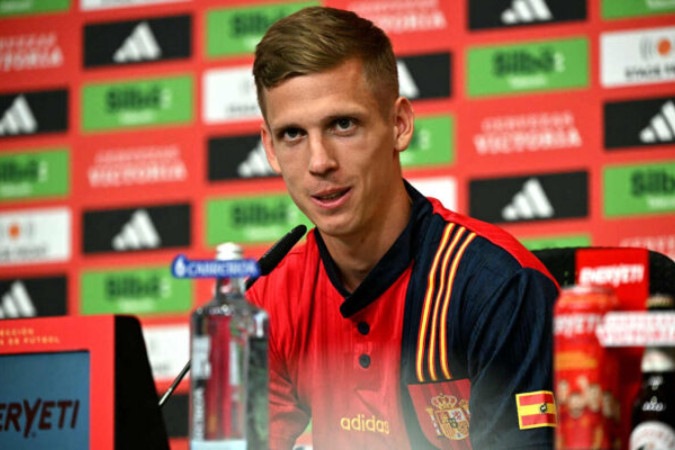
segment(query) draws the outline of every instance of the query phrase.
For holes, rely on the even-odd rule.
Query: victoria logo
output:
[[[675,141],[675,97],[663,97],[658,98],[621,102],[611,102],[604,105],[604,129],[605,147],[609,150],[614,150],[639,146],[655,146],[672,145]]]
[[[0,95],[0,138],[7,137],[66,131],[68,114],[66,90],[55,90],[51,91],[43,91]]]
[[[190,204],[178,204],[176,205],[139,207],[134,209],[129,209],[98,211],[88,211],[84,213],[83,222],[84,233],[83,238],[84,253],[115,252],[124,252],[190,246]]]
[[[208,142],[208,180],[213,181],[243,178],[255,178],[276,176],[276,174],[268,163],[259,134],[252,135],[211,138]]]
[[[191,57],[191,17],[186,15],[157,18],[152,18],[139,21],[132,21],[91,24],[84,27],[84,64],[86,68],[118,64],[129,64],[149,62],[164,60],[185,59]]]
[[[568,173],[545,174],[499,179],[486,179],[474,180],[470,182],[470,214],[479,219],[495,223],[532,221],[568,218],[580,218],[588,216],[588,174],[584,172],[570,172]]]
[[[66,289],[66,276],[61,276],[30,278],[7,280],[0,280],[0,319],[23,318],[41,316],[54,316],[65,315],[67,302]]]
[[[586,0],[472,0],[468,2],[469,12],[469,29],[479,29],[542,24],[557,22],[585,20],[587,15],[586,10]]]

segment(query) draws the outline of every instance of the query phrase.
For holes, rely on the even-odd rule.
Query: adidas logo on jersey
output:
[[[551,218],[554,214],[554,210],[540,183],[535,177],[526,181],[521,191],[516,194],[510,204],[503,208],[502,213],[502,218],[507,221],[538,218]]]
[[[161,243],[161,239],[146,210],[142,209],[134,212],[129,221],[123,227],[120,233],[115,236],[112,241],[112,248],[119,251],[147,248],[157,248]]]
[[[274,171],[269,164],[261,141],[259,140],[256,146],[251,151],[245,160],[238,165],[237,172],[240,177],[245,178],[260,176],[259,177],[271,175],[275,175]]]
[[[644,143],[669,142],[675,141],[675,104],[672,100],[667,102],[662,106],[661,111],[652,118],[649,125],[642,130],[640,134],[640,141]]]
[[[540,21],[549,21],[553,19],[553,16],[544,0],[513,0],[511,7],[503,12],[501,16],[502,22],[509,25],[524,23],[530,23]]]
[[[118,63],[135,62],[145,60],[155,60],[160,58],[162,53],[149,25],[147,22],[140,22],[118,50],[114,53],[113,60]]]
[[[0,304],[0,319],[4,319],[26,317],[35,317],[37,313],[36,309],[32,302],[24,285],[20,281],[16,281],[11,286],[8,292],[3,295]]]
[[[35,133],[38,127],[37,122],[32,112],[26,99],[23,95],[19,95],[0,119],[0,136],[6,135],[29,134]]]

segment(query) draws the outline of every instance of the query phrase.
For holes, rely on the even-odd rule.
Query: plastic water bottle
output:
[[[268,450],[268,335],[269,323],[267,313],[248,302],[245,296],[245,276],[216,279],[213,298],[206,304],[196,309],[191,316],[190,450]],[[217,260],[230,261],[242,260],[242,249],[238,244],[226,243],[217,248]]]

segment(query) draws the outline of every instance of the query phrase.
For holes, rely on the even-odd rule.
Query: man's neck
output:
[[[382,216],[381,226],[372,228],[364,232],[353,236],[328,236],[322,233],[322,238],[330,255],[339,271],[342,283],[347,291],[354,292],[361,283],[391,247],[404,230],[409,221],[411,213],[411,201],[404,189],[403,196],[392,203],[386,216]]]

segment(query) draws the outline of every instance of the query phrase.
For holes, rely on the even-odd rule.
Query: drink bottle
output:
[[[675,347],[648,346],[645,349],[641,365],[642,375],[642,385],[633,405],[631,433],[629,446],[630,450],[675,450]],[[671,297],[663,295],[658,295],[648,298],[647,307],[649,314],[656,314],[660,311],[673,310],[674,303]]]
[[[248,302],[245,296],[245,276],[216,279],[213,296],[210,301],[193,312],[191,318],[190,446],[190,450],[268,450],[268,361],[267,357],[269,320],[266,312]],[[217,247],[217,260],[234,261],[242,259],[242,248],[234,243],[225,243]]]

